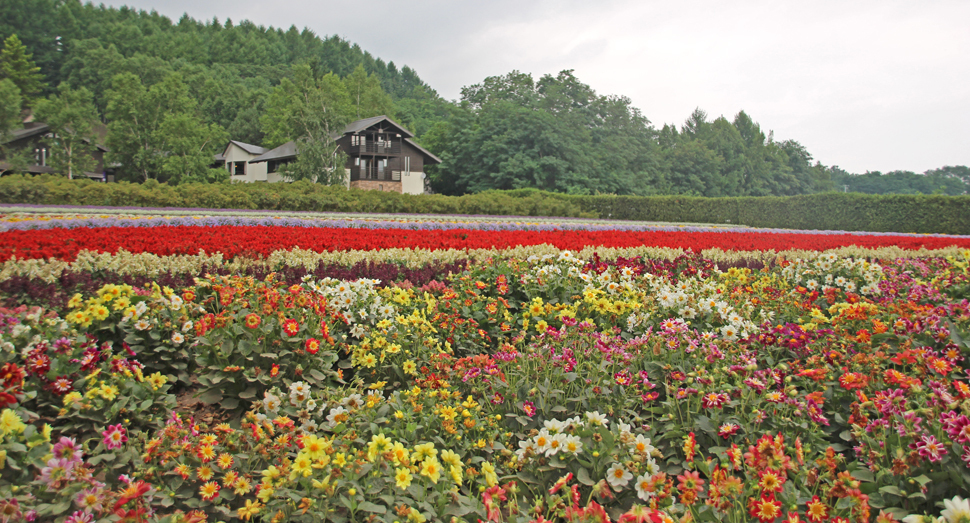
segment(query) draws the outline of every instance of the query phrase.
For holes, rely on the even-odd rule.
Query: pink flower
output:
[[[108,429],[102,432],[104,445],[107,449],[111,450],[119,448],[128,440],[125,429],[123,427],[121,423],[108,427]]]
[[[712,393],[705,394],[702,399],[702,406],[709,409],[716,408],[721,408],[729,399],[728,395],[722,392],[718,393],[710,392]]]
[[[937,462],[941,460],[943,455],[948,453],[943,444],[938,441],[933,435],[922,435],[918,441],[909,445],[909,448],[917,450],[920,455],[932,462]]]
[[[523,402],[522,408],[524,411],[530,418],[535,416],[537,412],[537,408],[535,407],[534,403],[530,401]]]

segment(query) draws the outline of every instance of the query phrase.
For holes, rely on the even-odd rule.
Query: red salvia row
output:
[[[0,263],[15,256],[19,259],[53,259],[73,261],[81,250],[115,253],[122,249],[134,253],[146,252],[161,255],[212,253],[220,252],[227,257],[245,256],[256,257],[296,247],[317,251],[376,250],[393,248],[454,249],[504,248],[544,244],[576,251],[588,246],[617,247],[651,246],[656,247],[690,248],[696,251],[712,248],[739,251],[753,251],[801,249],[818,251],[852,245],[870,248],[893,246],[913,250],[922,248],[933,249],[951,246],[970,247],[970,238],[837,234],[772,233],[765,232],[613,231],[514,231],[311,228],[250,226],[178,226],[174,227],[116,227],[9,231],[0,233]]]

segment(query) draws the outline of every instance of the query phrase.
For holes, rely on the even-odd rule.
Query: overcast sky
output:
[[[798,2],[756,1],[714,2],[603,0],[569,1],[492,0],[481,2],[435,0],[338,2],[326,0],[109,0],[108,5],[153,9],[176,20],[185,12],[195,19],[248,20],[262,26],[309,28],[320,36],[339,35],[386,61],[414,68],[422,79],[446,99],[459,99],[461,88],[516,69],[538,77],[568,69],[600,94],[626,95],[658,129],[665,123],[681,124],[695,108],[731,119],[742,109],[778,140],[797,139],[823,164],[839,166],[851,172],[906,170],[921,172],[946,165],[970,165],[970,1],[920,1],[916,2],[821,0]]]

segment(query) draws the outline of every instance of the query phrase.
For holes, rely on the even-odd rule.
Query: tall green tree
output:
[[[292,180],[306,180],[329,185],[343,183],[345,176],[345,157],[335,142],[335,138],[352,119],[353,111],[351,101],[343,82],[332,72],[315,79],[311,66],[302,64],[293,68],[292,79],[286,78],[274,89],[267,99],[265,113],[261,119],[268,146],[274,147],[292,140],[296,141],[298,153],[297,161],[288,166],[287,176]]]
[[[15,34],[8,37],[4,42],[3,48],[0,52],[0,79],[7,79],[13,82],[19,88],[22,98],[23,107],[29,107],[40,93],[45,86],[44,77],[38,66],[34,62],[31,55]]]
[[[344,85],[350,98],[354,113],[354,119],[360,119],[374,116],[385,115],[393,119],[397,119],[396,111],[393,100],[382,88],[380,80],[373,74],[369,74],[365,72],[363,65],[358,65],[351,74],[346,76],[343,80]]]
[[[55,169],[66,174],[68,178],[94,169],[97,163],[93,155],[97,139],[92,127],[99,120],[93,101],[93,94],[85,88],[71,89],[65,82],[59,86],[58,93],[38,102],[34,112],[36,120],[43,122],[51,127],[50,137],[44,139],[45,144],[51,149],[51,165]]]
[[[197,113],[197,103],[190,95],[186,85],[178,74],[172,74],[160,83],[147,87],[132,73],[123,73],[115,76],[107,96],[108,103],[106,115],[109,120],[107,144],[110,149],[108,160],[120,163],[125,177],[142,181],[152,179],[177,183],[185,178],[206,177],[209,165],[216,150],[224,145],[227,138],[225,131],[216,124],[206,125]]]

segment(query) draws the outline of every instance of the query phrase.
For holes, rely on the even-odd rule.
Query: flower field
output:
[[[471,217],[264,216],[73,209],[0,215],[0,521],[475,521],[770,522],[970,521],[970,455],[970,238],[945,236],[763,230],[729,227]]]

